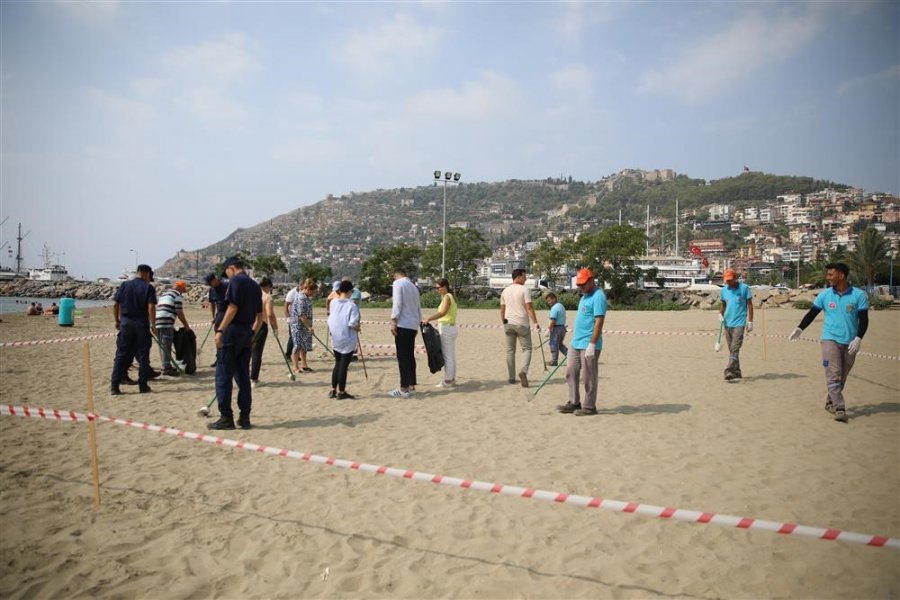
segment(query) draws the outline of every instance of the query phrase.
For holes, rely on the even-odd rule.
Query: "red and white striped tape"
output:
[[[208,443],[358,471],[390,476],[412,481],[427,482],[465,489],[590,508],[602,508],[607,510],[703,524],[709,524],[834,541],[839,541],[900,550],[900,538],[854,533],[832,528],[820,528],[785,522],[778,522],[608,499],[506,485],[364,463],[266,446],[145,423],[93,414],[87,415],[81,413],[6,405],[0,405],[0,415],[53,419],[60,421],[85,422],[96,420]]]
[[[39,340],[32,340],[9,342],[4,342],[0,343],[0,348],[5,347],[12,347],[38,345],[60,343],[81,341],[99,339],[117,336],[117,332],[112,332],[110,333],[89,335],[83,336],[64,338],[58,338]]]

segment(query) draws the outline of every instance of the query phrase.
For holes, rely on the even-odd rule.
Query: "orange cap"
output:
[[[587,268],[582,268],[577,273],[575,281],[576,285],[582,285],[586,283],[593,278],[593,274],[591,270]]]
[[[186,281],[182,280],[179,280],[174,283],[173,288],[179,291],[179,292],[183,292],[187,290],[187,285]]]
[[[731,281],[736,279],[736,274],[734,270],[730,268],[729,268],[724,271],[723,276],[723,280],[726,281]]]

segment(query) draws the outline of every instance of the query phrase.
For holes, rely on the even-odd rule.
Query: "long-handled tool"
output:
[[[198,358],[202,352],[206,342],[209,337],[211,331],[213,330],[214,326],[210,326],[207,330],[206,335],[205,335],[197,354]]]
[[[368,378],[367,371],[361,345],[361,341],[358,337],[358,349],[360,360],[362,364],[364,370],[364,374],[367,381],[368,381]]]
[[[563,360],[559,362],[559,363],[547,376],[538,388],[534,391],[528,401],[532,401],[537,394],[552,377],[558,369],[564,365],[567,359],[567,356],[564,356]]]
[[[330,353],[331,351],[326,343],[322,342],[322,341],[311,329],[311,332],[313,336],[323,347],[325,351]]]
[[[160,338],[156,335],[151,333],[152,336],[159,346],[164,352],[170,365],[174,367],[176,371],[180,374],[182,373],[182,369],[178,365],[173,356],[171,350],[165,347],[162,343]]]
[[[197,414],[201,417],[208,417],[210,413],[209,410],[213,403],[217,400],[217,396],[214,395],[207,405],[199,409]]]
[[[723,330],[724,325],[724,321],[720,321],[720,326],[717,340],[715,344],[714,349],[715,352],[719,352],[719,351],[721,347],[721,341]]]
[[[543,366],[545,373],[548,369],[544,347],[544,339],[541,335],[538,329],[539,341],[539,346],[541,351],[542,357]]]
[[[284,348],[276,332],[274,336],[280,349],[280,353],[289,371],[291,381],[296,381],[296,378],[293,369],[288,361]]]

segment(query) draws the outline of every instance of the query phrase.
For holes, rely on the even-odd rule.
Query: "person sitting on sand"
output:
[[[36,303],[32,302],[30,306],[27,308],[26,313],[27,316],[35,316],[39,314],[36,307]]]
[[[59,306],[54,302],[53,302],[47,312],[50,314],[55,316],[59,314]]]

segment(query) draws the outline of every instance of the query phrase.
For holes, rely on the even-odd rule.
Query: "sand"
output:
[[[117,598],[759,598],[897,598],[900,594],[900,551],[665,520],[482,493],[355,472],[106,424],[98,426],[102,507],[93,508],[87,426],[2,416],[0,422],[0,595],[4,598],[112,597]],[[723,382],[726,352],[713,353],[718,322],[714,312],[610,312],[606,330],[706,333],[702,336],[609,334],[601,357],[598,416],[578,418],[554,412],[567,398],[562,369],[538,395],[506,382],[503,342],[497,311],[460,310],[460,323],[492,326],[460,329],[458,387],[448,391],[433,387],[442,377],[428,373],[424,356],[419,360],[419,394],[403,401],[385,396],[399,382],[396,360],[367,347],[368,380],[359,362],[352,364],[348,388],[357,401],[328,400],[331,363],[313,352],[313,372],[292,383],[271,336],[259,388],[254,393],[253,430],[226,432],[229,438],[369,463],[540,489],[899,537],[900,524],[900,361],[860,356],[846,387],[850,424],[836,424],[824,410],[825,386],[817,343],[751,335],[742,352],[743,381]],[[111,337],[90,341],[96,409],[99,413],[203,433],[207,422],[195,412],[213,396],[212,343],[206,344],[196,376],[155,380],[150,396],[127,387],[119,398],[107,395],[115,340]],[[0,348],[0,403],[85,411],[81,342]],[[3,315],[0,342],[92,335],[113,332],[109,309],[91,309],[65,329],[48,318]],[[862,352],[900,355],[900,311],[873,312]],[[802,316],[801,310],[766,310],[766,333],[785,337]],[[365,324],[361,335],[365,344],[391,343],[387,324]],[[536,386],[546,374],[537,351],[529,373]],[[387,310],[363,309],[364,321],[387,321]],[[203,321],[209,313],[191,306],[187,317]],[[804,337],[818,337],[821,316]]]

